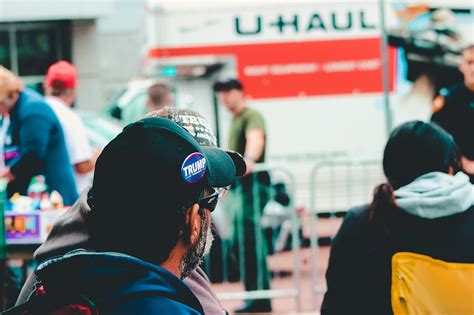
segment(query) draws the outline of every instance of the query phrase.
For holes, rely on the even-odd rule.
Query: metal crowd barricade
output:
[[[315,165],[310,174],[310,202],[311,210],[310,229],[312,290],[313,310],[317,307],[317,295],[323,293],[327,290],[317,285],[318,278],[317,269],[317,248],[318,244],[317,233],[317,219],[319,214],[334,214],[348,211],[352,207],[369,203],[371,200],[373,191],[376,185],[382,183],[385,179],[383,174],[381,161],[375,160],[354,160],[350,161],[324,161]]]
[[[297,214],[293,205],[295,194],[295,179],[292,173],[286,168],[262,164],[257,164],[252,175],[253,183],[257,183],[257,177],[260,172],[269,172],[272,183],[279,182],[285,183],[289,197],[289,205],[285,207],[287,215],[287,220],[291,222],[291,246],[294,260],[292,273],[293,277],[293,283],[292,287],[281,289],[262,289],[262,272],[258,273],[257,281],[258,285],[258,289],[253,291],[227,292],[221,292],[217,294],[218,298],[223,301],[228,300],[246,300],[267,299],[289,297],[294,297],[297,311],[301,310],[300,300],[301,292],[301,272],[299,232],[300,224]],[[244,215],[241,210],[243,207],[243,198],[236,198],[232,205],[236,212],[237,225],[235,228],[237,233],[238,245],[238,261],[240,277],[240,281],[243,282],[245,275],[245,260],[244,236]],[[256,259],[258,263],[257,268],[262,260],[267,259],[263,249],[266,241],[261,231],[262,225],[262,214],[258,211],[253,211],[253,219],[257,228],[254,230],[255,234],[255,239]],[[261,195],[261,186],[252,184],[252,201],[255,209],[259,207]],[[230,245],[227,241],[222,241],[222,262],[224,273],[228,272],[226,268]],[[235,189],[231,192],[237,196],[242,193],[242,187],[237,185]],[[271,187],[266,188],[272,200],[274,198]],[[228,279],[228,275],[223,275],[224,282]],[[225,211],[230,210],[226,207]]]

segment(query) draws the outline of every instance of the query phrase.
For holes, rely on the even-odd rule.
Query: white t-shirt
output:
[[[70,161],[73,166],[79,163],[87,161],[92,159],[92,151],[87,136],[85,127],[77,114],[60,99],[55,97],[48,96],[45,99],[59,119],[64,135]],[[79,193],[81,193],[91,182],[92,176],[92,172],[81,174],[75,172],[76,185]]]

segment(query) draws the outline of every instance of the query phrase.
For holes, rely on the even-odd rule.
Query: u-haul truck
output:
[[[265,118],[268,133],[267,160],[272,163],[285,165],[297,175],[300,190],[307,186],[309,170],[318,160],[340,158],[380,158],[387,135],[387,121],[382,75],[380,2],[375,0],[361,1],[354,0],[334,1],[294,1],[259,0],[251,1],[150,1],[147,6],[147,43],[143,61],[143,69],[147,75],[166,77],[174,87],[176,103],[199,111],[216,125],[221,145],[226,147],[231,115],[218,105],[211,87],[216,80],[235,77],[243,82],[250,106],[259,110]],[[430,111],[429,99],[423,103],[408,109],[392,106],[394,121],[418,118],[427,119]],[[387,90],[392,93],[397,90],[398,52],[390,47],[387,54]],[[394,13],[388,5],[386,23],[393,24]],[[307,194],[302,193],[296,204],[307,204]]]

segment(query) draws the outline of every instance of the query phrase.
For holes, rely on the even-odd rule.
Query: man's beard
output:
[[[180,266],[181,275],[181,279],[185,278],[202,263],[204,258],[210,251],[214,238],[210,224],[211,217],[204,216],[202,222],[202,227],[200,233],[199,240],[193,245],[189,249],[182,259]]]

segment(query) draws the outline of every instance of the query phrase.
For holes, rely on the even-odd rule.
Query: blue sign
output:
[[[176,66],[163,66],[165,67],[161,67],[158,72],[160,73],[158,74],[164,76],[169,77],[176,77],[177,75],[177,70]]]

